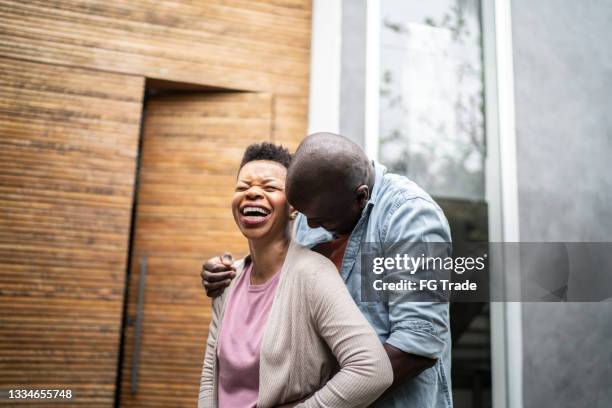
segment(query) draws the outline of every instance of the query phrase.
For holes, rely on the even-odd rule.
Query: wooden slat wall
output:
[[[134,178],[144,82],[144,78],[0,58],[0,383],[3,388],[56,388],[69,386],[82,406],[111,406],[114,394]],[[44,406],[66,406],[65,401]]]
[[[126,330],[121,407],[192,407],[196,405],[210,313],[210,300],[205,297],[198,276],[202,261],[226,248],[239,258],[247,252],[246,241],[234,223],[230,204],[234,189],[238,166],[245,147],[250,143],[269,140],[271,123],[272,99],[268,94],[230,93],[193,96],[153,97],[147,103],[145,119],[132,263],[128,312],[133,322],[136,317],[136,303],[140,262],[144,255],[148,257],[139,376],[138,393],[132,396],[130,389],[130,376],[134,350],[134,326]]]
[[[268,92],[275,95],[275,118],[274,139],[294,147],[306,132],[311,15],[311,0],[205,0],[177,1],[138,0],[122,1],[92,0],[20,0],[10,1],[0,0],[0,55],[24,59],[141,75],[148,77],[236,89]]]
[[[0,384],[40,384],[53,376],[58,384],[82,384],[78,391],[88,396],[86,406],[112,406],[114,363],[117,351],[127,243],[143,77],[239,90],[257,91],[272,94],[272,139],[294,148],[306,133],[311,13],[311,0],[141,0],[119,1],[93,0],[0,0],[0,289]],[[217,248],[229,243],[220,239]]]

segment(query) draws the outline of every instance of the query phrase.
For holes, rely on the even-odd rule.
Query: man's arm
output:
[[[415,377],[425,370],[435,365],[437,360],[405,352],[389,344],[385,343],[383,346],[391,363],[393,374],[393,384],[381,395],[377,401],[383,400],[388,394],[393,393],[395,386],[402,383],[404,381]]]
[[[394,378],[394,385],[417,376],[423,371],[435,365],[445,349],[450,346],[448,332],[450,328],[447,302],[439,302],[438,293],[415,293],[395,291],[388,294],[389,317],[391,333],[384,346],[393,368]],[[450,248],[450,231],[443,213],[435,203],[420,197],[402,197],[404,203],[398,206],[389,216],[381,234],[385,248],[385,256],[404,254],[415,258],[433,255],[431,252],[445,251]],[[437,277],[429,271],[418,270],[412,274],[400,270],[392,272],[385,277],[393,283],[402,279],[415,280]]]
[[[396,385],[404,380],[416,377],[419,374],[426,369],[434,366],[437,360],[405,352],[389,344],[385,343],[383,346],[388,356],[392,366],[393,372],[393,385]]]

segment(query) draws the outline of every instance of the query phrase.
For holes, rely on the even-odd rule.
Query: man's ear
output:
[[[297,217],[298,213],[298,212],[293,206],[289,205],[289,217],[292,221],[293,220]]]
[[[357,188],[355,192],[356,196],[356,199],[361,209],[365,208],[366,205],[370,197],[369,187],[366,185],[362,185]]]

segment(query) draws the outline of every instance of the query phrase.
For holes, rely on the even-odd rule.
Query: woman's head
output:
[[[285,193],[285,180],[288,167],[291,161],[291,155],[287,149],[270,143],[263,142],[259,144],[253,144],[247,147],[243,156],[236,181],[236,186],[232,202],[232,212],[236,223],[244,235],[250,240],[267,240],[290,236],[289,225],[293,209],[288,204]]]

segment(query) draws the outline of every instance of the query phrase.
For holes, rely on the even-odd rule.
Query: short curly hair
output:
[[[248,146],[245,151],[239,168],[240,169],[246,164],[252,161],[261,160],[266,160],[276,162],[282,165],[286,168],[288,168],[292,160],[292,156],[288,149],[287,149],[281,145],[276,145],[272,143],[263,142],[261,143],[255,143]]]

